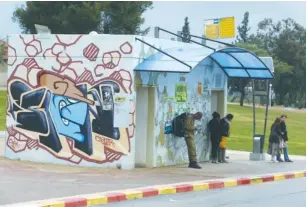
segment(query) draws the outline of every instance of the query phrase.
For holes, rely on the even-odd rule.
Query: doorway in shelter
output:
[[[154,167],[154,131],[155,109],[155,87],[147,87],[137,86],[136,91],[136,124],[135,133],[136,131],[135,138],[135,167],[145,167],[149,168]]]
[[[221,116],[222,119],[225,115],[225,109],[224,105],[225,103],[224,90],[212,90],[211,93],[211,112],[210,116],[212,115],[214,111],[218,112]]]

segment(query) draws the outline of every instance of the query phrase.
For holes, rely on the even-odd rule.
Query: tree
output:
[[[256,52],[257,51],[258,53],[259,48],[255,45],[243,44],[241,43],[245,43],[248,41],[250,28],[249,25],[249,12],[245,12],[244,17],[240,25],[237,27],[239,35],[237,37],[238,43],[237,41],[237,46]],[[230,84],[231,88],[236,89],[240,92],[240,106],[243,106],[244,102],[245,95],[245,89],[250,82],[250,80],[248,79],[231,79],[229,82],[229,86]]]
[[[123,2],[109,1],[103,2],[103,7],[102,24],[100,29],[102,33],[109,34],[138,34],[145,35],[149,32],[149,28],[144,29],[146,30],[141,30],[141,26],[145,20],[142,16],[145,11],[152,8],[152,1],[133,1],[135,2],[124,1]]]
[[[5,64],[5,58],[6,54],[5,53],[7,52],[6,47],[6,43],[4,41],[0,40],[0,65],[1,65]]]
[[[288,92],[288,87],[290,83],[291,85],[291,80],[292,72],[294,67],[289,65],[286,63],[281,61],[276,58],[275,57],[274,64],[275,71],[274,76],[274,78],[272,82],[273,89],[275,92],[277,96],[276,98],[279,105],[284,105],[285,97],[287,96]]]
[[[182,37],[183,35],[182,41],[185,42],[189,43],[191,39],[190,33],[190,29],[188,19],[188,17],[185,17],[184,22],[184,26],[182,28]]]
[[[83,1],[77,2],[47,2],[43,1],[39,2],[34,2],[28,1],[24,7],[24,5],[16,9],[13,15],[13,21],[17,21],[24,33],[31,34],[36,33],[35,30],[34,24],[39,24],[48,26],[52,33],[71,34],[85,34],[94,30],[95,31],[113,34],[141,34],[149,30],[142,31],[140,28],[144,21],[142,15],[147,9],[151,8],[152,2],[81,2]]]
[[[245,12],[244,15],[244,17],[241,23],[242,24],[237,27],[239,35],[237,36],[237,40],[240,42],[247,42],[249,38],[249,34],[248,34],[251,28],[249,26],[249,12]]]
[[[286,67],[284,63],[282,66],[288,70],[283,69],[278,75],[281,79],[278,81],[274,81],[273,88],[276,90],[279,102],[278,104],[293,105],[299,107],[306,107],[306,100],[302,98],[306,96],[306,56],[306,29],[297,23],[293,19],[290,18],[274,23],[272,19],[265,19],[258,24],[258,28],[257,35],[254,36],[252,41],[255,43],[257,42],[260,47],[265,49],[271,54],[269,55],[280,61],[286,63]],[[284,90],[278,90],[282,88]]]

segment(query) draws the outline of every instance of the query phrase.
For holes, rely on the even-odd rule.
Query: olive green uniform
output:
[[[184,119],[185,136],[185,140],[187,145],[189,160],[190,162],[197,161],[196,150],[194,135],[195,128],[194,123],[194,119],[192,115],[191,114],[187,114]]]

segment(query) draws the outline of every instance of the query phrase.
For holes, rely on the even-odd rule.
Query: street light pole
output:
[[[269,107],[273,106],[272,105],[272,84],[269,84]]]

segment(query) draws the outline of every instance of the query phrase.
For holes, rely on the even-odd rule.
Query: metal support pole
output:
[[[182,38],[180,37],[182,34],[182,32],[181,31],[177,31],[177,36],[178,34],[177,39],[177,41],[182,42]]]
[[[256,123],[255,108],[255,99],[254,86],[255,88],[254,80],[252,80],[252,91],[253,105],[253,137],[255,136],[256,132]]]
[[[265,117],[264,128],[264,132],[263,134],[264,138],[263,143],[265,139],[265,137],[267,124],[268,110],[270,91],[270,82],[271,81],[267,80],[267,99],[266,106]]]
[[[272,84],[269,84],[269,107],[273,106],[272,105]]]
[[[154,27],[154,36],[155,38],[159,38],[159,27]]]
[[[206,36],[204,35],[202,35],[202,40],[201,38],[202,41],[200,42],[204,45],[206,45],[206,38],[205,40]]]

